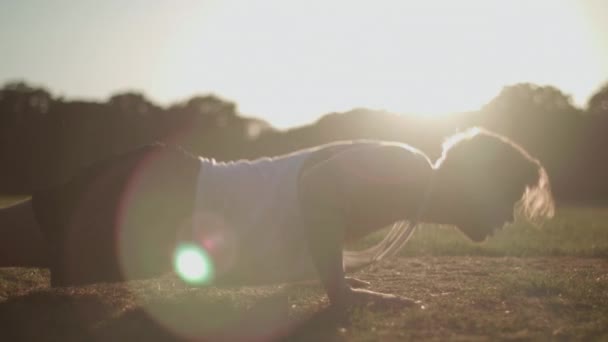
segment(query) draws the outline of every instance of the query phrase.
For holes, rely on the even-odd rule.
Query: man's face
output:
[[[489,237],[493,235],[507,224],[512,223],[514,219],[513,207],[504,205],[506,206],[501,206],[499,210],[492,210],[492,213],[486,212],[480,212],[475,219],[458,225],[459,229],[470,239],[475,242],[483,242]]]

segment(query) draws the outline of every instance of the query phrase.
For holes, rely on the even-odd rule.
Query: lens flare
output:
[[[187,283],[192,284],[199,285],[207,283],[213,278],[213,267],[209,255],[199,246],[192,243],[179,245],[174,255],[174,268],[179,277]]]

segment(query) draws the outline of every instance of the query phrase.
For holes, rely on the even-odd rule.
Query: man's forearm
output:
[[[336,214],[327,212],[323,214],[316,213],[313,217],[309,217],[307,231],[307,235],[310,253],[314,265],[318,273],[321,282],[327,293],[329,299],[332,304],[339,304],[344,302],[351,289],[346,281],[343,266],[343,259],[342,252],[344,236],[344,226],[340,217]]]

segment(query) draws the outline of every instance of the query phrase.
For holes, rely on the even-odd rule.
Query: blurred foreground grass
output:
[[[214,341],[550,341],[608,341],[608,264],[605,259],[569,257],[516,258],[512,257],[457,257],[418,257],[389,259],[360,272],[356,276],[372,283],[372,289],[421,300],[425,308],[395,308],[375,305],[356,308],[346,322],[330,314],[324,292],[318,284],[298,284],[256,287],[214,287],[192,288],[169,275],[157,279],[54,289],[48,287],[48,271],[17,269],[0,269],[0,288],[6,287],[0,299],[0,341],[148,341],[153,342]]]

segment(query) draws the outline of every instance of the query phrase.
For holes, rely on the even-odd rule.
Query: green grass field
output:
[[[428,255],[441,256],[462,255],[527,257],[538,256],[569,256],[592,257],[608,257],[608,209],[602,208],[561,208],[557,213],[555,217],[538,226],[519,220],[512,224],[507,226],[485,242],[480,244],[469,241],[458,232],[450,227],[430,226],[421,226],[403,252],[403,256],[419,256]]]
[[[522,222],[510,225],[483,244],[471,243],[455,230],[447,227],[423,226],[417,231],[400,256],[373,266],[355,275],[372,283],[372,290],[389,292],[420,300],[425,308],[392,309],[372,306],[356,308],[348,321],[338,320],[326,310],[327,300],[318,285],[306,285],[230,288],[189,288],[171,276],[122,284],[106,284],[60,289],[49,289],[47,270],[9,268],[0,270],[0,341],[133,341],[228,340],[256,338],[260,340],[349,341],[454,340],[467,341],[608,340],[608,210],[600,208],[562,208],[554,218],[538,228]]]

